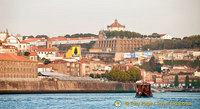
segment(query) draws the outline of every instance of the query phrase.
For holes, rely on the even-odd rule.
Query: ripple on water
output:
[[[22,108],[33,109],[64,109],[117,109],[114,105],[115,100],[120,100],[122,103],[121,108],[136,108],[153,109],[158,108],[158,109],[162,108],[163,109],[168,108],[185,109],[190,108],[194,109],[198,109],[198,108],[200,104],[200,93],[187,93],[181,92],[177,93],[174,92],[170,93],[154,93],[154,97],[148,98],[135,98],[135,93],[78,93],[74,94],[70,93],[70,94],[65,93],[61,94],[10,94],[0,95],[0,109],[13,109],[18,108],[18,109]],[[192,102],[192,106],[170,106],[172,105],[164,106],[160,106],[155,104],[149,105],[151,106],[141,105],[141,101],[142,102],[151,102],[153,103],[158,101],[161,102],[172,102],[170,101],[177,102]],[[133,102],[139,102],[140,104],[139,106],[130,105],[131,100]],[[129,105],[125,105],[125,102],[129,102]]]

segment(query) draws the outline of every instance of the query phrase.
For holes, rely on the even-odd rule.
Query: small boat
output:
[[[151,87],[150,83],[144,83],[146,84],[140,83],[139,84],[138,82],[137,87],[136,97],[153,97],[152,90],[151,92]]]

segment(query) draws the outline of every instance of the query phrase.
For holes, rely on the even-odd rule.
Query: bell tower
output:
[[[52,48],[52,41],[49,37],[46,42],[46,47],[47,49]]]
[[[99,33],[99,40],[104,40],[105,34],[103,30],[100,30]]]

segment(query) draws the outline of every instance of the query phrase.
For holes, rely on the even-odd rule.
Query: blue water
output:
[[[166,109],[170,108],[173,109],[200,109],[200,93],[188,93],[176,92],[173,92],[169,93],[154,93],[154,97],[148,98],[135,98],[135,93],[74,93],[52,94],[8,94],[0,95],[0,108],[3,109],[55,109],[133,109],[137,108],[152,109],[156,108],[161,109],[159,108]],[[170,104],[172,102],[189,102],[192,104],[190,105],[186,105],[178,106],[180,105],[175,106]],[[121,100],[121,105],[120,107],[116,107],[113,103],[117,100]],[[162,102],[169,102],[169,105],[160,105],[156,104],[157,101]],[[140,102],[139,106],[135,105],[133,105]],[[152,105],[149,104],[152,103]],[[126,102],[127,104],[124,103]]]

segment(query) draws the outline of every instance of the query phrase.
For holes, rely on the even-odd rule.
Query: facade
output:
[[[54,60],[56,61],[52,61],[51,64],[47,64],[53,68],[51,69],[53,69],[59,73],[62,73],[73,76],[80,76],[80,63],[78,62],[72,62],[61,60]]]
[[[120,24],[120,22],[119,24],[116,18],[115,21],[113,24],[107,26],[107,30],[110,31],[125,31],[125,26]]]
[[[81,65],[80,63],[81,67],[80,65],[80,76],[89,76],[90,74],[90,62],[92,61],[86,58],[82,58],[80,61]]]
[[[51,72],[52,71],[52,67],[48,65],[40,64],[38,64],[38,72]]]
[[[38,61],[38,57],[37,53],[33,52],[30,52],[29,57],[30,60],[34,61]]]
[[[37,69],[37,63],[23,57],[17,56],[12,54],[0,53],[0,78],[37,78],[38,74]]]
[[[37,53],[38,56],[42,59],[42,58],[49,59],[51,61],[58,59],[62,59],[64,57],[57,57],[57,50],[53,48],[48,48],[50,49],[39,47],[31,47],[31,50]]]
[[[148,44],[152,43],[156,41],[161,41],[161,39],[156,39],[140,38],[131,38],[133,39],[123,38],[124,39],[120,38],[113,38],[109,39],[101,38],[103,33],[101,31],[99,35],[99,40],[97,41],[96,42],[93,48],[100,48],[104,49],[109,48],[112,50],[110,51],[117,52],[133,52],[140,49],[141,48],[145,45]]]
[[[4,45],[0,45],[0,53],[7,53],[15,55],[17,55],[18,51],[18,49],[14,46],[9,46],[11,45],[6,46]]]
[[[105,73],[105,63],[103,62],[98,58],[92,58],[92,60],[90,62],[90,74],[101,74]]]

